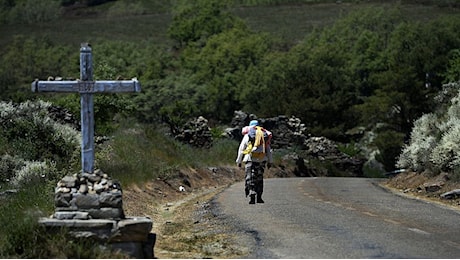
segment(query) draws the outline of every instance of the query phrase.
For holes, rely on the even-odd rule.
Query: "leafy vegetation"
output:
[[[195,148],[179,142],[171,137],[165,136],[169,129],[155,125],[136,125],[129,121],[126,121],[124,126],[114,133],[113,142],[101,148],[101,150],[98,154],[99,167],[105,172],[110,172],[111,176],[120,180],[122,184],[127,185],[131,183],[141,183],[150,180],[159,178],[165,180],[176,177],[180,169],[188,167],[196,168],[205,167],[211,165],[228,165],[232,163],[235,156],[235,151],[234,147],[238,145],[235,141],[223,139],[215,142],[212,148],[208,150]]]
[[[43,231],[43,227],[38,225],[38,218],[50,216],[54,210],[54,189],[58,180],[65,175],[79,172],[80,162],[79,135],[76,130],[53,119],[48,110],[50,103],[39,101],[33,102],[29,101],[16,105],[10,103],[0,102],[1,107],[0,150],[3,154],[0,158],[0,191],[17,191],[10,194],[1,194],[0,199],[0,220],[3,224],[0,228],[0,257],[5,258],[116,258],[125,256],[112,253],[84,240],[80,241],[68,236],[65,230],[52,234]],[[200,167],[232,163],[235,153],[234,148],[238,144],[233,140],[218,140],[210,150],[202,150],[185,145],[166,135],[167,131],[155,125],[144,125],[136,123],[131,120],[124,119],[120,121],[121,127],[113,133],[112,141],[96,147],[96,167],[118,179],[123,186],[159,178],[165,180],[176,177],[182,167]],[[16,138],[10,138],[13,132],[17,134]],[[37,138],[34,134],[41,134]]]
[[[460,151],[459,142],[460,138],[458,125],[459,121],[460,97],[460,92],[458,91],[459,83],[454,83],[446,84],[443,91],[435,99],[439,101],[447,99],[451,95],[455,95],[450,100],[450,106],[441,106],[434,112],[425,114],[415,121],[414,126],[411,132],[411,138],[409,143],[405,145],[403,151],[399,157],[397,163],[398,167],[407,168],[417,171],[428,171],[434,174],[442,172],[447,172],[453,175],[458,175],[454,178],[459,180],[458,171],[460,167]]]
[[[79,145],[79,133],[74,129],[66,125],[60,124],[54,121],[49,115],[48,109],[52,104],[44,102],[28,102],[30,101],[16,105],[4,102],[0,103],[1,110],[0,119],[0,131],[2,138],[0,149],[3,154],[16,156],[30,162],[39,161],[48,161],[58,167],[58,169],[66,169],[68,163],[74,155],[74,152]]]
[[[50,258],[101,256],[105,253],[81,243],[58,249],[52,239],[68,239],[59,234],[53,237],[45,237],[33,220],[52,211],[52,192],[55,181],[63,175],[79,169],[77,132],[51,119],[47,109],[52,104],[65,107],[79,118],[79,95],[30,93],[30,84],[35,78],[44,79],[52,77],[79,78],[78,45],[88,40],[93,46],[95,75],[96,79],[138,78],[142,84],[142,93],[125,95],[97,95],[95,103],[97,134],[113,135],[112,141],[97,148],[97,166],[120,180],[125,185],[150,179],[173,177],[181,167],[232,163],[236,145],[233,141],[218,139],[210,150],[197,150],[165,137],[164,122],[173,128],[182,124],[190,118],[202,115],[218,126],[228,124],[235,110],[243,110],[263,118],[281,114],[300,117],[312,135],[323,136],[344,143],[339,149],[351,155],[362,151],[354,145],[360,141],[346,134],[348,130],[361,127],[376,134],[373,144],[380,151],[376,157],[388,172],[398,166],[421,170],[459,172],[458,122],[458,83],[460,72],[460,20],[456,1],[402,1],[398,4],[375,1],[311,1],[253,0],[224,1],[212,0],[186,1],[78,1],[60,1],[0,0],[0,31],[4,37],[0,38],[0,114],[0,188],[19,188],[19,193],[1,200],[0,209],[1,228],[0,253],[1,257]],[[442,85],[448,83],[455,87],[447,91]],[[20,189],[32,181],[35,185],[28,189]],[[377,175],[374,168],[365,171]]]

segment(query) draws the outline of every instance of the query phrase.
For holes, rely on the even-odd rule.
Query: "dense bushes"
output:
[[[183,2],[176,8],[169,30],[170,37],[177,42],[176,48],[165,49],[148,41],[132,43],[100,40],[94,47],[95,75],[99,79],[130,78],[137,76],[142,84],[142,93],[134,95],[98,95],[95,104],[97,132],[107,134],[114,130],[111,126],[117,114],[124,113],[146,123],[165,121],[173,127],[192,117],[203,115],[212,122],[228,123],[234,111],[242,109],[262,117],[280,114],[300,116],[311,134],[345,142],[354,141],[345,132],[358,126],[363,126],[370,130],[383,123],[379,147],[389,171],[397,155],[397,149],[408,136],[415,120],[435,107],[432,96],[439,91],[443,82],[457,77],[451,71],[458,67],[458,50],[460,46],[460,17],[448,16],[422,23],[406,20],[399,5],[393,8],[362,8],[343,17],[331,26],[315,30],[290,49],[281,40],[266,33],[254,33],[239,19],[227,12],[230,3],[213,0],[192,2]],[[49,76],[78,77],[78,51],[46,39],[29,39],[23,36],[5,50],[0,67],[1,99],[19,102],[33,97],[29,89],[32,78],[44,79]],[[78,117],[78,98],[74,96],[63,97],[57,94],[50,96],[54,103],[67,106]],[[386,138],[393,141],[390,146]]]
[[[17,36],[11,44],[6,49],[1,51],[0,76],[0,84],[1,100],[12,100],[18,102],[24,101],[33,97],[30,88],[31,82],[35,79],[46,79],[51,76],[52,77],[60,76],[63,77],[78,78],[78,53],[65,46],[54,43],[48,37],[36,38],[30,38],[22,36]],[[76,63],[68,62],[74,60]]]
[[[239,23],[238,19],[227,11],[226,7],[229,7],[229,1],[220,1],[199,0],[195,1],[178,1],[179,4],[175,5],[173,20],[169,28],[169,36],[181,46],[187,45],[189,43],[196,43],[200,40],[203,45],[208,38],[232,28]]]
[[[455,172],[457,173],[460,168],[460,93],[458,90],[460,83],[452,83],[445,86],[445,90],[439,94],[442,95],[449,92],[457,94],[450,100],[450,106],[446,107],[441,106],[442,109],[424,115],[417,119],[412,130],[409,144],[405,146],[397,162],[398,167],[407,168],[417,171],[422,171],[427,170],[433,173],[438,173],[442,171],[449,172]]]
[[[346,142],[352,141],[345,133],[356,126],[365,126],[369,131],[379,124],[386,126],[379,129],[374,144],[380,151],[378,158],[389,172],[393,170],[402,145],[412,127],[414,120],[435,107],[432,97],[441,89],[449,65],[457,67],[455,49],[460,48],[460,18],[451,16],[428,22],[412,22],[405,18],[398,7],[390,9],[380,8],[363,8],[338,20],[334,25],[312,33],[291,49],[280,49],[280,40],[254,33],[244,34],[244,29],[225,30],[208,39],[205,44],[187,46],[180,55],[183,61],[181,67],[191,70],[188,86],[193,96],[201,97],[189,103],[185,100],[186,107],[197,106],[188,114],[197,116],[199,113],[226,123],[233,110],[241,109],[262,116],[277,114],[296,115],[304,121],[312,134]],[[176,99],[176,104],[185,105]]]
[[[61,124],[52,119],[47,110],[52,104],[39,101],[37,102],[27,102],[16,105],[12,103],[0,102],[0,165],[2,170],[0,173],[0,182],[20,187],[30,183],[36,183],[41,180],[46,181],[54,181],[58,179],[58,170],[68,169],[78,153],[78,149],[80,141],[78,132],[69,126]]]

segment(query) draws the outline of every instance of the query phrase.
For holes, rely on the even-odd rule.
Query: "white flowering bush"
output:
[[[453,88],[455,91],[453,96],[450,100],[450,105],[446,106],[440,103],[440,110],[435,113],[425,114],[414,122],[414,126],[411,133],[409,144],[404,147],[397,161],[397,167],[404,168],[409,168],[419,172],[427,169],[433,172],[448,171],[454,171],[460,168],[460,86],[458,81],[457,83],[445,84],[445,89],[438,95],[437,100],[442,102],[449,96],[447,92],[452,93]]]
[[[30,161],[49,159],[59,162],[67,162],[72,156],[75,149],[78,149],[80,137],[79,132],[71,127],[57,122],[51,118],[48,109],[51,105],[49,102],[37,101],[28,101],[17,105],[10,103],[0,103],[0,107],[2,111],[0,119],[0,133],[3,137],[2,142],[8,141],[8,145],[4,144],[0,151],[18,156]]]
[[[55,180],[59,171],[56,168],[56,164],[54,163],[40,162],[34,161],[32,162],[26,162],[22,168],[16,172],[15,176],[11,179],[11,184],[17,187],[25,186],[29,184],[35,184],[39,182],[44,182],[48,180]]]
[[[49,109],[52,105],[51,103],[42,101],[29,101],[19,104],[14,104],[10,102],[0,102],[0,158],[2,158],[0,165],[2,172],[0,176],[0,181],[9,179],[14,180],[14,183],[18,185],[29,180],[39,180],[38,175],[51,176],[54,169],[59,169],[66,168],[74,161],[78,155],[80,143],[80,133],[75,129],[68,125],[62,124],[53,119],[49,113]],[[11,161],[16,160],[16,164]],[[27,177],[30,172],[31,176]],[[23,163],[27,164],[25,167]]]
[[[410,143],[404,147],[402,153],[399,158],[397,162],[397,167],[402,168],[410,168],[416,171],[421,171],[426,168],[430,158],[431,152],[437,144],[437,134],[439,130],[436,123],[438,120],[435,114],[431,113],[424,115],[414,122],[414,126],[411,133]]]
[[[430,161],[434,163],[437,168],[444,171],[449,171],[456,168],[460,167],[460,120],[457,118],[456,120],[452,120],[449,122],[455,121],[458,123],[450,127],[444,132],[442,137],[437,146],[433,150],[430,157]]]

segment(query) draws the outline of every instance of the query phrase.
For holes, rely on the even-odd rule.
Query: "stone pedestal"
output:
[[[81,173],[70,176],[66,176],[59,181],[55,190],[55,203],[56,209],[54,214],[49,218],[41,218],[38,223],[44,226],[51,232],[66,228],[71,236],[78,238],[84,238],[91,239],[114,250],[120,250],[134,258],[154,258],[153,249],[155,242],[155,234],[151,233],[153,222],[150,218],[142,217],[125,217],[122,205],[122,189],[118,182],[112,180],[108,175],[97,170],[93,173]]]
[[[121,220],[99,219],[84,219],[86,220],[72,219],[40,218],[39,224],[45,226],[49,232],[55,232],[66,228],[72,237],[79,238],[91,239],[114,250],[120,250],[132,257],[137,258],[154,258],[153,250],[155,242],[155,234],[150,233],[153,223],[151,219],[143,217],[133,217]]]

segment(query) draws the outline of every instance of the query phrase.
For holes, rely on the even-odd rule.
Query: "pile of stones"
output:
[[[124,218],[124,214],[122,204],[122,192],[120,184],[116,181],[112,180],[108,175],[97,169],[94,173],[79,173],[72,176],[65,176],[59,181],[55,190],[55,201],[56,211],[53,216],[55,219],[120,219]]]
[[[191,120],[186,123],[182,128],[178,130],[178,132],[175,136],[176,139],[182,142],[190,145],[195,147],[204,148],[211,148],[213,140],[212,137],[211,129],[208,125],[208,120],[201,116]]]
[[[271,146],[274,150],[279,149],[297,148],[297,152],[286,157],[286,161],[294,161],[296,167],[294,170],[295,176],[328,176],[332,173],[325,167],[322,168],[308,163],[312,160],[326,161],[333,165],[343,176],[363,176],[362,168],[364,163],[363,159],[350,156],[339,151],[337,143],[324,137],[315,137],[308,134],[306,125],[298,118],[293,116],[289,117],[282,115],[270,118],[259,118],[253,114],[248,114],[242,111],[235,111],[234,116],[231,123],[231,127],[226,129],[225,135],[238,141],[242,139],[241,130],[243,127],[248,125],[251,120],[257,119],[260,125],[274,133]]]
[[[280,148],[286,148],[303,146],[305,141],[308,137],[306,126],[302,123],[300,119],[293,116],[289,117],[282,115],[270,118],[258,118],[253,114],[247,114],[242,111],[235,111],[234,116],[231,123],[231,127],[225,130],[225,135],[230,138],[237,140],[242,140],[241,128],[248,125],[251,120],[257,119],[260,125],[272,132],[274,137],[272,140],[271,147],[275,149]]]
[[[67,228],[70,235],[76,238],[92,239],[96,242],[113,250],[119,250],[134,258],[154,258],[153,249],[155,242],[155,234],[151,233],[153,223],[151,219],[147,217],[126,217],[123,210],[122,191],[120,184],[101,171],[97,170],[92,173],[80,173],[63,177],[58,183],[55,189],[55,211],[53,215],[48,218],[41,218],[38,223],[43,225],[51,232]]]
[[[79,131],[81,130],[81,127],[80,122],[69,110],[59,106],[51,105],[48,109],[48,111],[51,117],[58,122],[63,124],[67,124],[71,126],[75,129]]]
[[[363,177],[363,172],[362,170],[365,159],[347,155],[338,149],[338,145],[334,142],[324,137],[311,137],[304,142],[306,149],[303,151],[311,158],[315,158],[321,161],[327,161],[331,163],[339,170],[344,173],[348,173],[346,176]],[[325,174],[326,176],[329,174]]]
[[[243,127],[248,126],[250,121],[256,119],[259,121],[259,125],[267,129],[272,132],[273,136],[271,140],[271,148],[275,150],[296,148],[296,154],[291,154],[287,159],[295,162],[296,167],[295,172],[297,176],[333,176],[338,174],[341,176],[363,176],[362,168],[365,161],[361,158],[359,158],[342,153],[338,148],[337,143],[324,137],[314,137],[309,134],[305,125],[300,119],[294,116],[289,117],[282,115],[269,118],[259,118],[255,115],[246,113],[242,111],[235,111],[230,127],[226,128],[223,134],[224,137],[240,141],[243,137],[241,131]],[[210,128],[206,119],[200,116],[184,125],[175,138],[185,143],[198,147],[210,147],[212,144],[212,137]],[[319,168],[309,163],[312,160],[326,161],[331,164],[336,168],[338,173],[333,173],[325,167]]]

